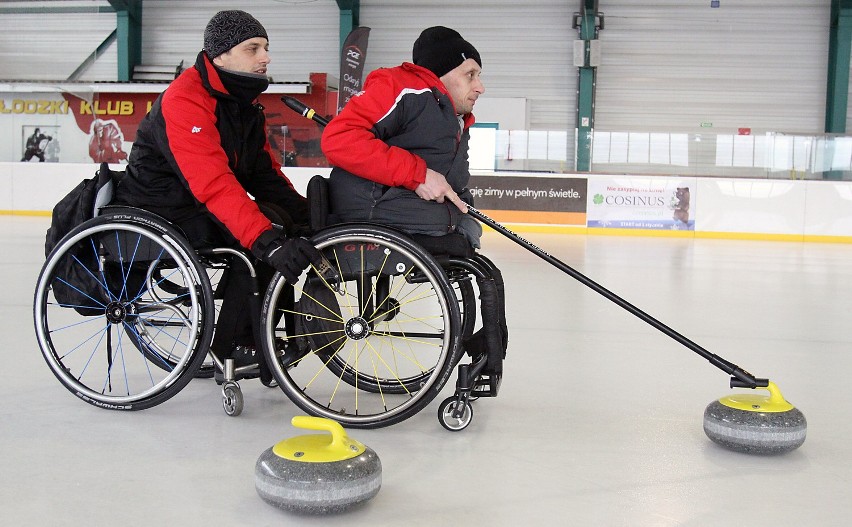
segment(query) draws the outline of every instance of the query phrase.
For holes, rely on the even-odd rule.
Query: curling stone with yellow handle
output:
[[[754,394],[737,394],[721,398],[707,406],[704,415],[704,429],[707,436],[716,443],[728,449],[751,454],[779,454],[791,451],[802,445],[806,437],[807,423],[804,414],[784,399],[780,391],[772,381],[764,389],[769,390],[769,396]]]
[[[381,486],[381,462],[373,450],[348,436],[340,424],[332,420],[314,417],[297,416],[292,419],[292,425],[298,428],[329,432],[323,434],[303,435],[284,440],[263,452],[257,461],[255,469],[255,484],[257,492],[264,501],[279,508],[307,514],[321,514],[337,512],[375,497]]]

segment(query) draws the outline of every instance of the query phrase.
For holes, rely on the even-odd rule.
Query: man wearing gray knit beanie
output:
[[[205,29],[203,39],[203,49],[209,59],[217,66],[227,71],[253,75],[266,80],[267,66],[271,60],[268,53],[268,36],[264,27],[249,13],[239,10],[226,10],[219,12],[211,18]],[[267,88],[264,84],[261,92]]]
[[[228,10],[217,13],[208,23],[204,32],[204,49],[209,58],[213,59],[233,48],[244,41],[257,37],[262,37],[268,41],[268,36],[264,27],[251,14],[238,10]]]
[[[298,227],[308,225],[307,200],[295,191],[269,146],[263,109],[256,99],[268,86],[267,67],[270,62],[268,34],[262,24],[245,11],[229,10],[215,13],[204,30],[202,51],[197,56],[195,66],[182,72],[156,100],[138,128],[128,162],[127,174],[116,192],[116,203],[151,210],[179,226],[195,248],[234,246],[249,250],[255,256],[256,286],[263,290],[277,269],[292,284],[309,264],[321,262],[321,255],[309,241],[297,235]],[[233,358],[237,376],[259,376],[268,383],[272,377],[253,338],[248,292],[255,282],[244,265],[234,265],[230,270],[211,348],[219,366]],[[287,233],[272,224],[290,226]]]

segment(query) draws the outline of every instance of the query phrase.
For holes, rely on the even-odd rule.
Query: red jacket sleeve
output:
[[[179,169],[194,196],[235,236],[244,247],[249,248],[261,233],[271,228],[271,223],[250,198],[229,167],[227,156],[222,149],[213,106],[214,102],[190,96],[178,90],[166,92],[162,105],[162,111],[165,122],[168,145],[164,145],[170,150]]]
[[[380,69],[371,73],[365,82],[364,91],[351,99],[340,113],[326,127],[322,136],[322,150],[329,163],[358,176],[389,186],[401,186],[412,190],[425,181],[426,163],[422,158],[401,148],[390,146],[376,136],[373,130],[374,125],[384,119],[393,119],[395,110],[405,92],[387,71]]]

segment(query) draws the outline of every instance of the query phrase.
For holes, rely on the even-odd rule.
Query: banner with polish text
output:
[[[586,177],[574,177],[543,175],[501,175],[472,175],[469,184],[469,189],[474,199],[474,206],[479,209],[485,211],[497,221],[515,223],[548,224],[557,224],[586,227],[587,181]]]
[[[339,88],[337,114],[341,111],[350,98],[362,90],[362,80],[370,29],[369,27],[357,27],[350,32],[345,41],[341,54]]]

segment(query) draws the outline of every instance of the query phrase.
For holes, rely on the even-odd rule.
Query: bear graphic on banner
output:
[[[689,219],[690,197],[690,189],[687,187],[680,187],[676,188],[672,202],[673,214],[673,219],[688,225]]]

